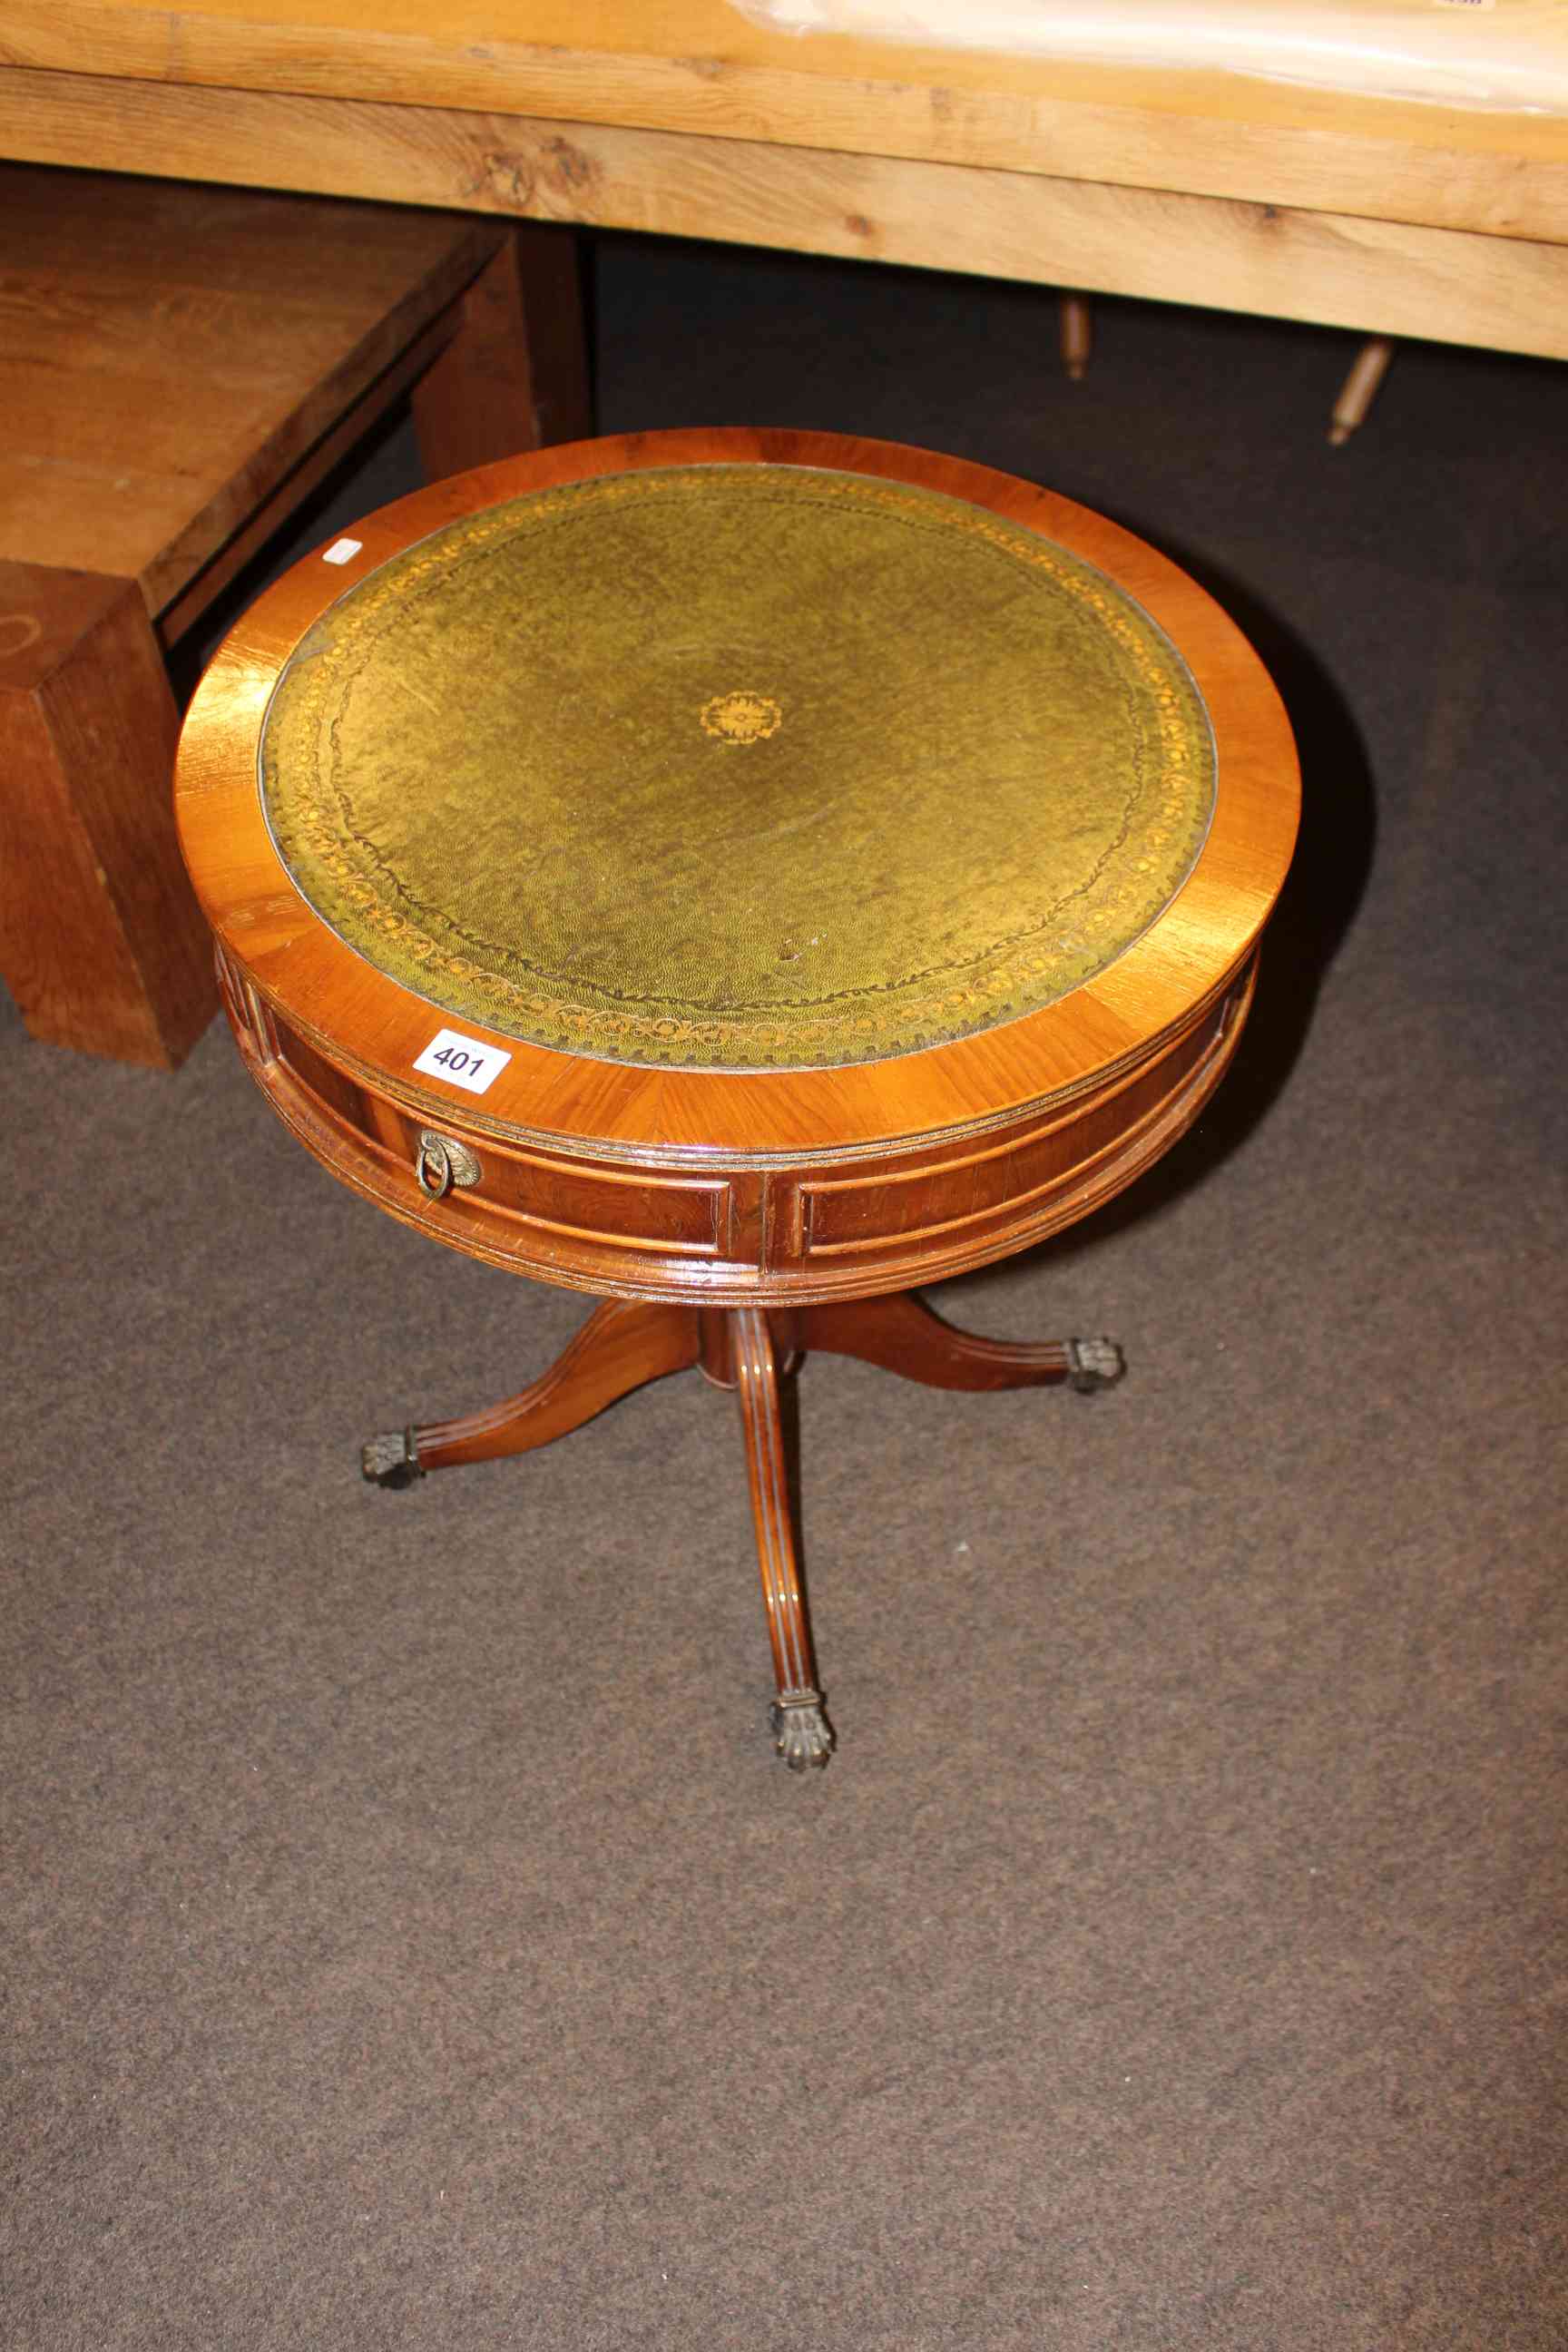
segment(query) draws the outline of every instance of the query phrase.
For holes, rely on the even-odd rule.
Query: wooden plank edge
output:
[[[34,161],[272,186],[927,267],[1559,358],[1568,356],[1568,252],[1559,246],[1351,216],[963,167],[505,116],[52,76],[0,74],[0,144]]]
[[[1215,91],[1205,76],[1175,76],[1164,104],[1058,95],[1005,59],[992,85],[973,75],[974,58],[889,49],[885,77],[765,64],[732,57],[631,55],[363,30],[353,40],[300,41],[301,28],[148,10],[60,8],[9,8],[5,46],[11,70],[380,104],[404,104],[721,138],[755,124],[770,144],[849,152],[1342,212],[1497,236],[1568,242],[1568,121],[1518,111],[1350,100],[1229,78]]]

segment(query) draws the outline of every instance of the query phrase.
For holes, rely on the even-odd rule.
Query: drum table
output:
[[[1130,534],[1067,500],[988,469],[896,446],[786,431],[646,435],[557,447],[457,478],[384,509],[283,577],[229,636],[200,688],[183,736],[176,787],[184,854],[216,936],[224,998],[244,1057],[281,1118],[333,1173],[404,1222],[476,1257],[602,1298],[554,1368],[499,1405],[372,1442],[363,1466],[382,1486],[548,1444],[643,1382],[691,1365],[738,1396],[776,1680],[776,1745],[792,1767],[826,1763],[830,1747],[793,1536],[778,1385],[814,1348],[852,1355],[941,1388],[1106,1384],[1121,1368],[1108,1340],[1003,1345],[953,1330],[914,1287],[1004,1256],[1069,1223],[1123,1187],[1191,1123],[1233,1054],[1251,993],[1257,942],[1288,866],[1298,810],[1294,750],[1273,688],[1240,635],[1189,578]]]

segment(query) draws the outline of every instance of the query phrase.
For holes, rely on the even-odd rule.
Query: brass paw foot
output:
[[[1077,1392],[1089,1394],[1115,1384],[1123,1377],[1126,1368],[1124,1356],[1118,1343],[1103,1338],[1068,1339],[1066,1343],[1071,1385]]]
[[[415,1432],[411,1426],[402,1432],[379,1434],[364,1444],[361,1451],[362,1475],[365,1480],[389,1490],[407,1488],[426,1475],[419,1459]]]
[[[793,1771],[827,1766],[835,1739],[826,1720],[819,1694],[812,1691],[793,1695],[773,1704],[771,1717],[777,1751]]]

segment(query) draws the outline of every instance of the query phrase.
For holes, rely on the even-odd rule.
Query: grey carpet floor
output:
[[[1241,1061],[1202,1129],[1098,1222],[942,1294],[947,1312],[1000,1336],[1112,1331],[1132,1368],[1113,1395],[946,1398],[838,1359],[808,1362],[800,1381],[805,1554],[840,1751],[826,1775],[795,1780],[769,1754],[766,1654],[733,1411],[690,1375],[645,1391],[559,1448],[382,1495],[355,1475],[363,1434],[488,1401],[546,1366],[583,1307],[428,1245],[337,1188],[273,1121],[216,1027],[173,1080],[52,1052],[0,1015],[9,1463],[5,1474],[7,2167],[5,2343],[42,2347],[1568,2347],[1564,2186],[1563,965],[1564,373],[1428,346],[1403,353],[1362,439],[1335,455],[1322,434],[1348,340],[1302,329],[1106,303],[1089,382],[1058,376],[1049,299],[1013,288],[609,239],[597,257],[601,425],[797,422],[939,446],[1036,478],[1115,514],[1197,571],[1253,633],[1286,691],[1307,759],[1308,825]],[[416,479],[405,433],[339,487],[318,535]]]

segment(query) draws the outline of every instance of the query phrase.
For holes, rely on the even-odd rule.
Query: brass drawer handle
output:
[[[453,1189],[470,1187],[480,1181],[483,1171],[477,1156],[467,1146],[433,1129],[424,1129],[418,1132],[415,1168],[417,1183],[428,1198],[438,1201]]]

